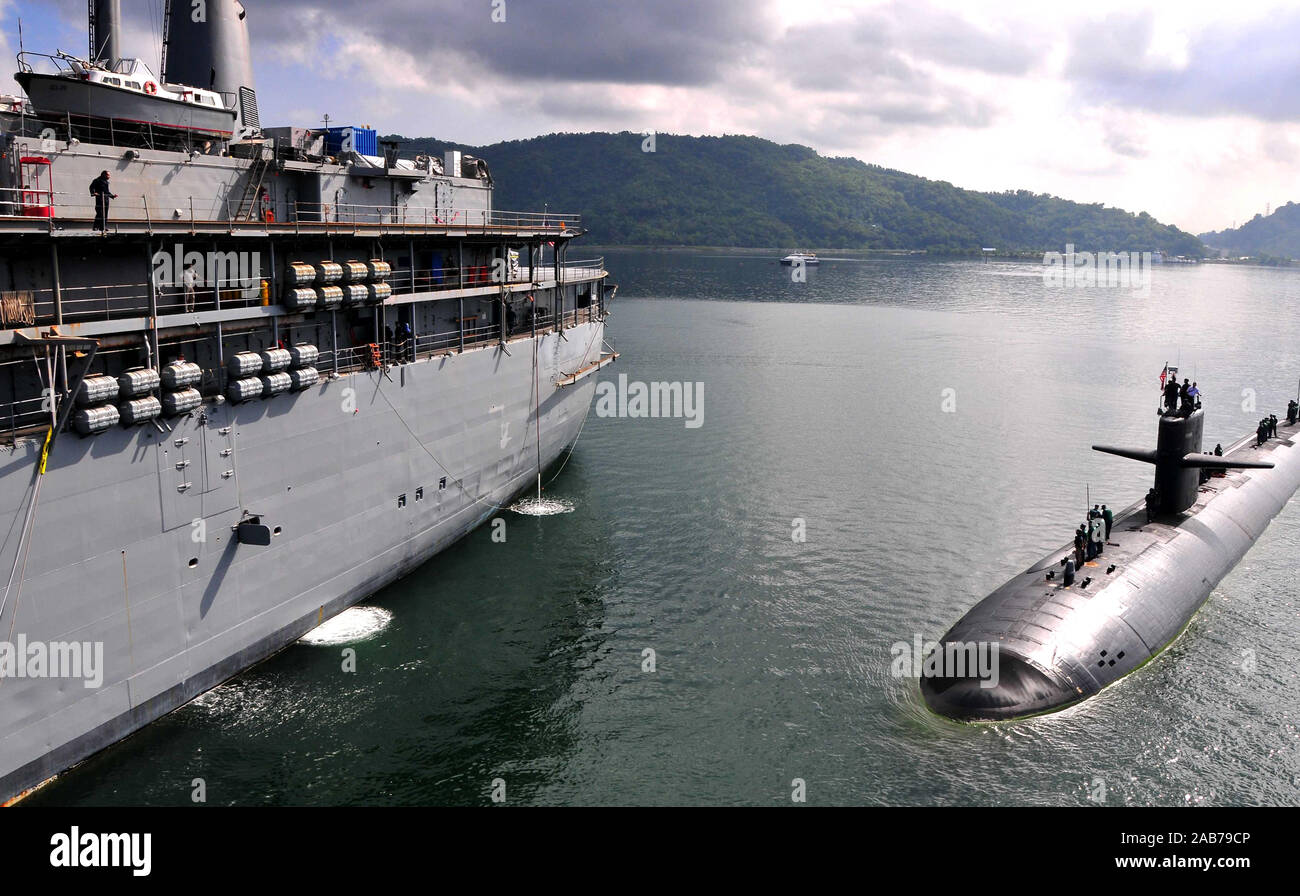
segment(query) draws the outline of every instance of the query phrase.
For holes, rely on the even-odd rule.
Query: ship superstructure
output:
[[[207,24],[168,15],[166,64],[151,91],[104,82],[113,72],[151,77],[107,49],[121,24],[112,1],[93,3],[92,60],[67,62],[73,73],[20,71],[29,99],[0,111],[6,152],[0,166],[0,506],[8,533],[0,551],[0,757],[0,800],[17,795],[273,653],[336,613],[410,570],[496,513],[573,444],[588,410],[599,369],[616,359],[603,334],[611,288],[601,259],[570,260],[569,242],[584,233],[578,215],[497,210],[488,165],[459,151],[407,160],[365,128],[262,128],[258,119],[244,6],[234,0],[209,0]],[[79,671],[31,664],[34,646],[86,658]],[[106,171],[112,198],[101,230],[90,185]],[[230,126],[199,121],[195,97],[213,97]],[[93,675],[84,674],[97,649],[103,658]],[[79,91],[46,90],[60,78]]]

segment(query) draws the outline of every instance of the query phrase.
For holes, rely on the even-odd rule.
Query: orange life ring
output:
[[[148,95],[152,96],[156,94],[158,89],[156,83],[149,81],[144,84],[144,92]]]

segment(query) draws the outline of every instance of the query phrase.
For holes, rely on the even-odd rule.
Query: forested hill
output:
[[[1205,251],[1197,238],[1148,216],[1026,192],[982,193],[845,158],[826,158],[807,147],[742,136],[710,137],[655,136],[654,152],[644,152],[642,135],[627,133],[558,134],[479,147],[448,144],[432,138],[400,138],[404,157],[422,152],[440,156],[446,148],[460,148],[489,162],[496,186],[496,207],[507,210],[580,212],[593,240],[602,244],[850,249],[920,249],[976,253],[983,247],[1022,252],[1062,251],[1068,242],[1081,251],[1152,251],[1199,256]]]
[[[1287,259],[1300,258],[1300,205],[1293,202],[1280,207],[1268,216],[1257,215],[1250,221],[1236,229],[1202,234],[1201,239],[1212,248],[1226,250],[1233,255],[1270,256]]]

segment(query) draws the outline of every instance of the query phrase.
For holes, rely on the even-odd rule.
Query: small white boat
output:
[[[791,266],[796,264],[809,265],[815,265],[821,262],[814,253],[801,250],[786,256],[779,261],[783,265]]]
[[[95,118],[108,118],[136,124],[176,129],[221,137],[232,137],[236,128],[235,98],[215,91],[163,83],[141,59],[118,59],[111,68],[62,53],[52,56],[25,52],[20,59],[23,69],[15,77],[26,93],[36,113],[61,118],[69,114]],[[26,56],[39,56],[53,61],[58,69],[56,73],[38,73],[26,61]]]

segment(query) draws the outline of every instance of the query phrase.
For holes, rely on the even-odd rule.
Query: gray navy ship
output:
[[[1181,634],[1213,590],[1241,559],[1300,487],[1300,453],[1296,403],[1273,433],[1265,424],[1255,433],[1211,454],[1203,451],[1204,412],[1197,402],[1168,400],[1161,413],[1155,450],[1093,446],[1095,450],[1154,465],[1154,483],[1145,498],[1116,513],[1102,552],[1075,569],[1075,545],[1053,552],[984,598],[945,634],[929,658],[936,674],[921,677],[923,700],[937,713],[962,721],[1006,721],[1057,711],[1091,697],[1153,659]],[[980,651],[997,650],[997,676],[987,674],[992,664]]]
[[[0,104],[5,156],[0,164],[0,509],[5,531],[0,557],[0,801],[14,798],[267,657],[382,586],[406,574],[541,483],[541,472],[573,447],[595,391],[597,371],[617,358],[604,337],[611,286],[601,260],[570,260],[569,244],[584,231],[579,216],[498,210],[489,165],[458,151],[407,159],[367,128],[261,127],[253,81],[247,12],[237,0],[209,0],[205,22],[168,3],[161,69],[118,56],[121,18],[117,0],[92,0],[90,55],[20,53],[18,79],[25,92]]]

